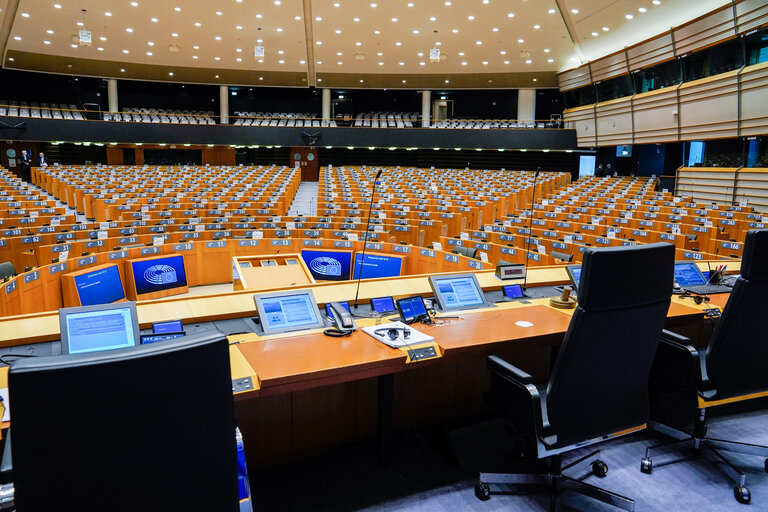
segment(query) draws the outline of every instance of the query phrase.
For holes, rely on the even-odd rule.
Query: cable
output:
[[[27,354],[17,354],[10,353],[0,356],[0,363],[7,365],[9,365],[14,361],[6,361],[5,358],[8,357],[25,358],[38,357],[37,355]]]

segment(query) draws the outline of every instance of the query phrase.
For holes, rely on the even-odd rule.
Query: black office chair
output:
[[[492,381],[490,397],[493,407],[503,414],[510,429],[518,438],[521,455],[539,470],[532,474],[499,474],[481,473],[475,492],[480,500],[502,492],[492,492],[489,484],[528,484],[543,480],[551,497],[551,508],[556,511],[561,483],[566,480],[575,486],[578,492],[625,510],[634,510],[634,500],[565,476],[563,471],[596,455],[598,450],[563,467],[563,453],[643,429],[648,417],[648,377],[669,307],[672,289],[675,248],[672,244],[658,243],[640,246],[588,249],[584,254],[578,294],[579,301],[559,352],[548,383],[537,385],[529,374],[493,355],[487,359]],[[592,464],[592,473],[603,477],[608,467],[597,459]]]
[[[651,451],[659,447],[691,441],[696,452],[703,446],[712,451],[735,480],[734,498],[742,503],[750,503],[751,495],[745,485],[745,475],[731,464],[718,450],[722,450],[768,457],[768,447],[707,437],[706,412],[708,408],[768,395],[768,345],[764,336],[768,329],[768,318],[764,315],[768,303],[768,230],[752,230],[747,233],[741,267],[741,275],[736,282],[706,349],[696,350],[687,338],[665,330],[651,373],[651,428],[674,438],[673,442],[647,447],[640,469],[646,473],[651,473],[653,466]],[[675,427],[689,423],[693,418],[693,428],[691,434]],[[680,418],[680,411],[693,413],[695,408],[695,417]],[[768,458],[764,466],[768,472]]]
[[[4,279],[8,277],[12,277],[16,275],[16,271],[14,266],[12,262],[11,261],[0,263],[0,279]]]

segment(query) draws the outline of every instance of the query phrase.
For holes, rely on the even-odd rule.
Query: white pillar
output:
[[[115,112],[119,111],[118,102],[118,88],[116,79],[107,79],[108,105],[108,110],[111,112]]]
[[[429,90],[422,91],[422,127],[430,127],[431,107],[431,91]]]
[[[229,104],[228,106],[229,91],[228,86],[224,85],[220,85],[220,124],[228,124]]]
[[[322,91],[322,119],[325,121],[329,120],[331,116],[331,89],[323,88]]]
[[[536,99],[536,89],[519,89],[518,94],[518,100],[517,119],[521,121],[532,121],[535,119]]]

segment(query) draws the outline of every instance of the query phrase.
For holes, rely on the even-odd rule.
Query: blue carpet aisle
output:
[[[463,470],[453,457],[443,429],[435,428],[401,433],[395,440],[396,452],[390,468],[377,467],[374,442],[367,442],[334,450],[322,456],[276,468],[269,468],[251,475],[255,510],[372,511],[548,511],[548,498],[540,496],[494,496],[485,503],[473,496],[477,473]],[[768,510],[768,475],[764,470],[762,457],[729,453],[725,454],[738,468],[747,474],[747,485],[752,494],[752,504],[743,506],[734,500],[732,490],[733,484],[710,455],[703,451],[702,459],[692,459],[690,451],[684,448],[661,450],[654,455],[654,469],[651,475],[642,474],[639,468],[645,447],[667,439],[657,434],[644,432],[598,446],[603,449],[601,457],[609,466],[608,475],[603,479],[592,476],[586,480],[636,499],[636,511],[697,512]],[[711,420],[709,433],[714,437],[768,445],[768,401],[762,400],[751,404],[734,407]],[[570,493],[564,493],[561,510],[586,512],[618,510]],[[582,464],[567,472],[572,476],[588,473],[588,465]]]

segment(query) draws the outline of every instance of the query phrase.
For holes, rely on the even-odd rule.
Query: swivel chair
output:
[[[768,326],[765,310],[768,305],[768,230],[750,230],[746,236],[740,276],[736,281],[706,349],[698,350],[691,346],[689,339],[665,330],[654,363],[651,375],[651,417],[650,428],[674,438],[671,442],[648,447],[641,462],[641,471],[651,474],[653,467],[651,452],[657,448],[690,441],[698,454],[703,446],[711,451],[724,465],[727,472],[735,479],[734,496],[737,501],[747,504],[751,501],[751,494],[745,484],[745,475],[721,454],[720,450],[768,457],[768,447],[735,441],[716,439],[707,436],[706,412],[711,407],[768,396],[768,345],[765,338]],[[692,433],[688,433],[676,427],[693,419]],[[681,411],[694,413],[693,418],[679,418]],[[764,463],[768,472],[768,459]]]
[[[16,271],[14,266],[12,262],[11,261],[0,263],[0,279],[4,279],[7,277],[12,277],[16,275]]]
[[[579,301],[558,354],[548,382],[536,385],[531,375],[495,356],[488,359],[492,388],[489,396],[492,406],[502,414],[510,431],[516,435],[522,462],[533,463],[533,471],[522,474],[499,474],[481,473],[475,492],[479,499],[488,499],[491,494],[507,494],[491,490],[490,484],[529,484],[543,481],[551,499],[551,510],[557,510],[561,484],[565,480],[580,493],[626,510],[634,510],[634,500],[564,475],[563,471],[596,455],[598,450],[563,467],[563,455],[574,450],[643,429],[648,417],[648,378],[669,307],[672,288],[675,247],[664,242],[650,245],[589,249],[585,252],[578,292]],[[597,459],[591,464],[594,475],[605,476],[608,467]]]

